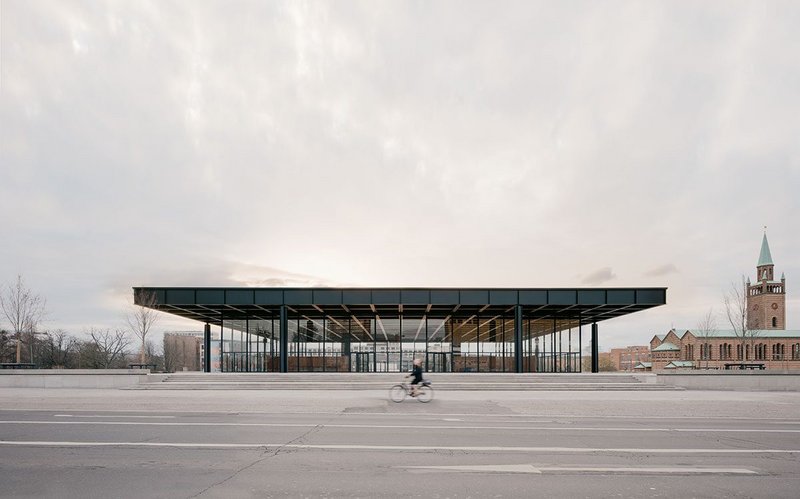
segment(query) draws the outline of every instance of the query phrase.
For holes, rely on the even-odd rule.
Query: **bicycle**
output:
[[[407,396],[411,395],[412,387],[407,383],[403,382],[392,386],[390,390],[390,397],[392,401],[398,403],[403,401]],[[431,386],[431,382],[427,380],[423,380],[417,387],[417,394],[414,396],[419,402],[426,403],[433,399],[433,390]]]

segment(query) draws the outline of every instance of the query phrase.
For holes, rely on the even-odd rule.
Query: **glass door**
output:
[[[444,352],[428,352],[426,358],[426,367],[425,365],[426,372],[451,372],[451,354]]]
[[[351,360],[351,372],[373,372],[375,364],[375,352],[351,352],[350,356]]]

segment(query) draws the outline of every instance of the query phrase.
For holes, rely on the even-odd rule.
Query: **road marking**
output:
[[[53,417],[67,417],[90,418],[126,418],[149,419],[174,419],[178,416],[170,415],[149,415],[151,416],[143,415],[84,415],[62,414],[54,414]]]
[[[0,420],[0,424],[33,425],[100,425],[123,426],[176,426],[225,427],[276,427],[299,428],[342,428],[365,429],[422,429],[445,430],[507,430],[575,432],[666,432],[689,433],[800,433],[800,429],[742,429],[720,428],[645,428],[637,427],[633,428],[617,427],[579,427],[561,426],[557,427],[533,426],[492,426],[482,425],[474,426],[470,425],[456,426],[434,425],[379,425],[357,424],[325,424],[303,423],[242,423],[220,422],[163,422],[125,421],[82,421],[72,420],[64,421],[20,420]]]
[[[558,453],[614,453],[637,454],[800,454],[800,449],[693,449],[677,448],[673,449],[657,448],[582,448],[560,447],[516,447],[494,446],[425,446],[401,445],[319,444],[245,443],[230,443],[154,442],[109,442],[65,441],[18,441],[0,440],[0,446],[55,447],[155,447],[223,449],[274,448],[324,450],[358,450],[381,451],[446,451],[481,452]]]
[[[713,468],[691,467],[538,467],[531,464],[519,464],[517,465],[472,465],[450,466],[407,466],[402,468],[412,470],[421,470],[480,473],[526,473],[531,474],[554,473],[578,473],[641,474],[758,474],[758,472],[749,469],[737,468]]]
[[[417,415],[423,417],[465,417],[485,419],[506,418],[534,418],[534,422],[544,419],[550,421],[559,420],[582,419],[600,420],[609,419],[648,420],[673,420],[756,421],[774,424],[800,424],[796,418],[739,417],[726,415],[694,416],[649,416],[607,415],[603,416],[595,415],[590,416],[570,414],[529,414],[509,413],[505,414],[489,413],[484,414],[468,413],[426,413]],[[342,417],[358,417],[367,416],[371,417],[408,418],[409,414],[404,412],[398,413],[371,412],[315,411],[300,412],[296,411],[279,412],[257,411],[236,411],[237,414],[248,415],[268,415],[275,416],[286,415],[290,416],[325,415],[336,415]],[[109,413],[137,413],[168,412],[179,415],[184,414],[197,415],[202,414],[229,415],[231,411],[198,410],[178,411],[165,411],[122,409],[117,410],[109,409],[104,409],[100,412]],[[2,408],[0,412],[49,412],[40,410],[8,408]],[[78,410],[72,410],[73,413],[86,412],[95,413],[99,410]],[[380,409],[376,406],[376,410]]]

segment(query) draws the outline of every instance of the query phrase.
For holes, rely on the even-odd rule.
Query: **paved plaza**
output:
[[[0,494],[4,497],[599,497],[797,497],[800,481],[800,392],[713,392],[709,391],[631,392],[552,391],[548,392],[439,391],[429,405],[409,399],[399,404],[389,402],[386,391],[248,390],[160,391],[105,389],[39,389],[5,388],[0,389]]]

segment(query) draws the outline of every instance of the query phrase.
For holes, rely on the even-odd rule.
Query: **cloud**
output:
[[[655,277],[667,275],[679,272],[678,268],[672,263],[668,263],[648,271],[643,274],[646,277]]]
[[[231,272],[230,279],[238,286],[265,287],[333,287],[342,286],[342,284],[333,280],[317,276],[289,272],[284,270],[269,267],[239,262],[231,264]]]
[[[606,267],[598,270],[594,272],[583,278],[582,283],[587,284],[594,285],[598,285],[617,278],[610,267]]]
[[[598,3],[518,2],[498,7],[487,2],[432,3],[398,2],[86,2],[65,0],[58,2],[4,2],[0,55],[0,211],[8,241],[0,246],[0,284],[21,274],[48,299],[54,323],[100,324],[114,321],[132,286],[272,285],[565,286],[605,283],[656,262],[672,262],[637,276],[644,284],[670,274],[670,322],[689,323],[695,301],[683,291],[730,282],[757,262],[762,226],[767,223],[777,271],[800,276],[799,263],[779,256],[800,254],[800,235],[790,214],[800,212],[800,141],[795,140],[800,124],[800,62],[790,56],[800,44],[800,4],[751,2],[732,9],[726,4],[665,3],[656,9],[621,0],[611,10]],[[609,326],[619,328],[661,318],[650,312]],[[568,271],[578,265],[599,270],[583,279]],[[753,193],[756,185],[769,187],[769,201]]]

